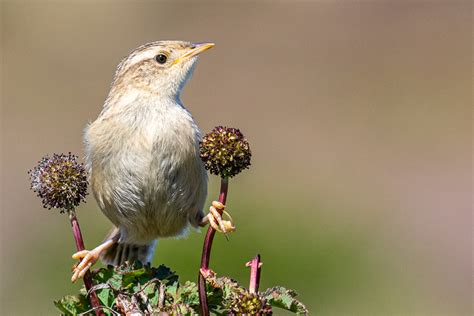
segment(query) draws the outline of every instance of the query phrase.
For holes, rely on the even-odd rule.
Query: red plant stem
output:
[[[72,229],[77,251],[85,250],[84,242],[82,236],[81,230],[77,219],[76,214],[74,209],[68,210],[69,218],[71,223]],[[105,316],[104,312],[100,307],[100,303],[95,291],[91,291],[89,298],[90,302],[95,311],[96,316]],[[87,271],[83,278],[84,284],[88,294],[93,285],[91,271]]]
[[[258,291],[260,280],[261,268],[262,264],[261,262],[261,258],[259,254],[258,254],[249,262],[247,262],[246,266],[251,268],[250,277],[249,293],[258,293]]]
[[[216,231],[209,225],[205,238],[202,253],[200,270],[198,288],[199,286],[199,294],[201,310],[201,314],[204,316],[209,316],[209,310],[207,302],[206,289],[206,281],[204,277],[201,272],[203,270],[208,270],[209,266],[212,244]],[[227,196],[228,188],[228,178],[221,178],[221,184],[219,197],[218,201],[225,205]],[[221,215],[222,215],[222,210],[218,210]]]

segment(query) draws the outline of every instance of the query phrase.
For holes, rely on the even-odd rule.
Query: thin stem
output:
[[[252,293],[258,293],[258,290],[260,281],[261,267],[263,264],[261,260],[260,254],[258,254],[249,262],[247,262],[246,266],[251,268],[250,275],[250,279],[249,292]]]
[[[81,230],[77,219],[76,214],[74,209],[69,209],[68,213],[71,224],[77,251],[85,250],[84,242],[82,236]],[[91,291],[89,298],[91,305],[93,308],[96,316],[105,316],[105,315],[101,307],[100,302],[95,291]],[[93,285],[92,276],[90,272],[91,271],[87,271],[83,278],[85,286],[87,292],[89,292]]]
[[[210,225],[205,237],[202,253],[198,287],[199,287],[199,294],[201,310],[201,314],[204,316],[209,316],[209,311],[206,293],[206,280],[200,271],[207,270],[209,267],[210,257],[213,240],[216,232]],[[228,178],[221,178],[221,184],[219,198],[219,202],[225,205],[227,197],[228,187]],[[218,210],[221,215],[222,215],[223,210]]]

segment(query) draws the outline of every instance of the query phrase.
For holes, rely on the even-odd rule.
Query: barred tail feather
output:
[[[101,258],[104,263],[108,265],[119,266],[125,263],[125,262],[132,263],[136,261],[139,261],[144,264],[147,264],[151,262],[156,247],[157,241],[155,240],[148,244],[142,245],[138,245],[118,242],[115,244],[104,253]]]

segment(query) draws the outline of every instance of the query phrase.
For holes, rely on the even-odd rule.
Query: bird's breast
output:
[[[190,212],[197,212],[202,209],[207,191],[207,176],[199,156],[199,147],[200,133],[190,114],[178,104],[172,105],[160,105],[155,107],[145,106],[101,116],[87,128],[85,136],[87,159],[91,174],[91,185],[94,195],[105,215],[117,226],[124,226],[142,236],[137,238],[145,239],[152,235],[156,237],[176,235],[187,225]]]

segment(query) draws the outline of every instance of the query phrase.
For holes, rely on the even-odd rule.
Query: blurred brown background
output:
[[[220,235],[210,264],[218,273],[230,275],[247,285],[249,274],[243,264],[259,251],[263,259],[262,288],[280,284],[296,290],[315,315],[467,315],[471,313],[472,286],[471,273],[471,118],[471,13],[471,1],[306,1],[233,1],[197,2],[173,1],[1,1],[2,46],[1,171],[1,232],[0,315],[41,315],[57,314],[51,301],[78,289],[69,282],[74,246],[67,217],[44,209],[29,188],[27,172],[46,153],[71,151],[83,156],[81,139],[84,126],[99,114],[117,64],[130,50],[143,43],[161,39],[177,39],[215,42],[217,47],[203,55],[194,76],[184,92],[183,99],[205,132],[220,124],[241,128],[251,143],[254,155],[252,168],[231,181],[228,206],[239,228],[228,243]],[[170,265],[185,280],[195,280],[204,233],[191,232],[188,239],[161,240],[154,262]],[[91,198],[78,211],[88,247],[100,242],[110,226]],[[218,183],[213,177],[209,200],[217,195]]]

